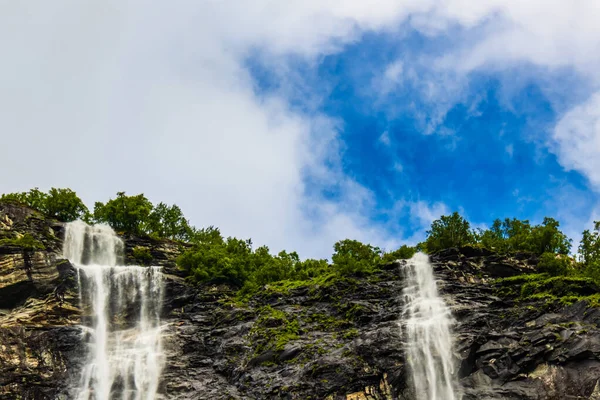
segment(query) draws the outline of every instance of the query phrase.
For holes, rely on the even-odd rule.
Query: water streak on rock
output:
[[[403,268],[407,285],[403,291],[405,303],[404,325],[406,330],[407,345],[406,354],[412,375],[416,399],[421,400],[459,400],[460,396],[453,375],[454,367],[452,351],[453,343],[451,329],[453,321],[450,310],[438,293],[437,286],[428,256],[418,252]]]
[[[110,227],[101,225],[91,226],[79,221],[68,224],[66,228],[63,255],[74,264],[78,272],[80,303],[84,311],[81,330],[90,349],[76,395],[78,400],[153,400],[157,398],[158,383],[164,363],[161,339],[160,313],[164,293],[160,267],[118,266],[124,245]]]

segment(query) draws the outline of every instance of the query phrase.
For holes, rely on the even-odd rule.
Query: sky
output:
[[[390,250],[404,243],[414,244],[422,240],[433,219],[457,210],[476,227],[488,226],[495,218],[516,217],[538,223],[546,216],[558,218],[564,231],[575,239],[600,218],[600,23],[600,2],[593,0],[370,0],[255,0],[147,1],[129,0],[33,2],[0,0],[0,164],[2,193],[54,187],[72,187],[88,205],[114,197],[116,192],[143,193],[154,202],[177,203],[195,226],[219,226],[223,234],[252,239],[255,244],[268,245],[272,251],[296,250],[304,257],[329,257],[335,241],[349,237]]]

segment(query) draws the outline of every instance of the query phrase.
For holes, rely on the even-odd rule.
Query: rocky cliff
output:
[[[229,288],[217,286],[191,287],[183,278],[173,263],[182,246],[172,242],[133,237],[125,238],[127,262],[163,265],[167,291],[164,304],[164,346],[167,357],[160,393],[167,399],[413,399],[405,356],[401,317],[403,308],[401,262],[388,265],[373,275],[340,279],[330,278],[309,285],[298,283],[269,285],[247,301],[238,301]],[[524,255],[506,258],[479,249],[450,249],[432,257],[440,289],[455,316],[456,366],[466,399],[600,399],[600,339],[598,327],[600,311],[583,302],[566,305],[541,299],[526,301],[518,297],[520,282],[499,284],[495,279],[532,271],[537,261]],[[70,389],[77,381],[85,351],[77,325],[83,312],[79,307],[76,271],[60,257],[62,225],[30,209],[10,204],[0,204],[0,399],[71,399]]]

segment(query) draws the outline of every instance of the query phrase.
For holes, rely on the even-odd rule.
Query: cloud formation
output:
[[[153,201],[175,202],[183,208],[196,226],[219,225],[226,234],[248,237],[277,249],[294,247],[306,256],[327,256],[334,241],[348,236],[390,248],[404,238],[394,236],[388,225],[371,219],[377,200],[369,189],[359,184],[343,167],[342,123],[324,113],[293,106],[289,97],[303,97],[285,90],[262,94],[245,62],[258,52],[283,78],[294,79],[287,68],[292,59],[317,66],[324,56],[337,53],[369,32],[401,38],[403,30],[410,29],[435,38],[457,31],[477,33],[448,51],[421,58],[418,65],[430,65],[426,77],[404,60],[395,60],[385,68],[380,85],[390,92],[407,80],[414,81],[432,109],[422,116],[425,134],[434,132],[452,106],[460,101],[467,75],[479,69],[500,69],[522,62],[550,68],[572,68],[589,79],[593,88],[600,84],[599,7],[593,2],[490,0],[479,1],[455,0],[379,0],[374,2],[330,0],[288,0],[285,4],[264,0],[242,2],[230,0],[151,2],[110,0],[100,3],[60,0],[50,3],[6,2],[0,6],[0,44],[5,62],[0,65],[0,125],[4,151],[0,164],[4,173],[0,192],[23,190],[33,187],[67,186],[76,189],[88,203],[107,198],[118,190],[145,192]],[[556,128],[553,147],[565,167],[578,170],[598,186],[598,119],[594,109],[600,102],[597,95],[567,113]],[[431,208],[417,202],[410,210],[421,224],[448,210],[439,203]]]

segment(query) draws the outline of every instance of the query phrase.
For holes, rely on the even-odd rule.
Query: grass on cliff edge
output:
[[[502,297],[506,297],[515,298],[520,301],[537,301],[542,300],[548,303],[558,303],[562,305],[570,305],[580,301],[587,301],[590,307],[600,307],[600,288],[593,278],[573,275],[569,276],[552,276],[546,273],[539,273],[537,274],[529,274],[497,279],[495,282],[496,288],[496,294]]]
[[[0,246],[10,246],[19,247],[27,251],[32,251],[45,248],[41,242],[37,240],[30,234],[26,234],[17,238],[10,238],[0,239]]]

